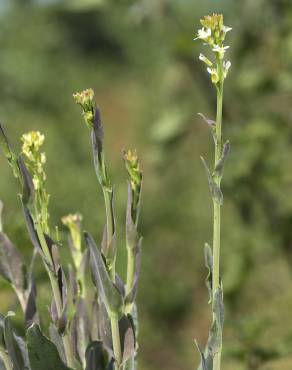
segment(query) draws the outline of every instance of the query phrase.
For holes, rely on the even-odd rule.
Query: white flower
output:
[[[225,34],[230,31],[232,30],[232,28],[227,26],[224,26],[223,25],[222,30]]]
[[[216,84],[218,81],[219,83],[219,76],[217,70],[214,68],[207,68],[208,73],[212,76],[211,77],[212,82]]]
[[[230,46],[220,46],[216,44],[215,44],[212,50],[215,52],[219,53],[219,57],[222,59],[226,51],[229,47]]]
[[[198,30],[198,35],[194,40],[200,39],[205,40],[207,40],[211,35],[211,30],[210,28],[206,28],[206,30],[203,26],[203,28]]]
[[[40,182],[38,178],[37,177],[33,177],[32,182],[33,180],[34,189],[37,190],[38,190],[40,186]]]
[[[199,59],[200,60],[202,61],[210,67],[212,67],[213,63],[204,55],[201,53],[200,52]]]
[[[228,74],[228,72],[231,66],[231,62],[229,61],[225,62],[224,60],[223,65],[223,70],[224,78],[226,78]]]
[[[41,158],[41,163],[44,164],[46,163],[46,156],[44,152],[42,154],[41,152],[40,160]]]

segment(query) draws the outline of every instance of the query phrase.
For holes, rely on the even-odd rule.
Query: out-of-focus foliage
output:
[[[208,78],[197,57],[199,47],[192,41],[200,16],[215,11],[223,12],[228,25],[234,28],[230,39],[232,68],[225,86],[224,111],[224,133],[232,142],[231,154],[226,166],[224,182],[225,205],[223,213],[222,262],[226,312],[226,321],[223,360],[225,369],[259,370],[290,369],[292,356],[291,308],[292,304],[292,166],[291,162],[292,122],[291,98],[292,94],[292,5],[289,0],[221,1],[162,0],[40,1],[5,1],[1,5],[0,48],[0,116],[12,138],[28,130],[38,129],[47,135],[48,184],[51,195],[52,221],[58,225],[61,215],[78,210],[84,214],[84,226],[100,239],[103,225],[102,198],[95,181],[86,129],[71,98],[72,92],[90,86],[95,88],[106,127],[106,146],[112,181],[120,186],[116,201],[118,222],[122,223],[126,194],[126,177],[116,159],[122,147],[137,146],[144,169],[142,232],[145,237],[143,248],[142,273],[138,298],[140,310],[140,367],[146,370],[192,368],[198,359],[193,342],[195,335],[204,343],[209,314],[205,309],[208,297],[204,285],[203,242],[211,239],[211,204],[204,172],[198,156],[203,153],[211,156],[208,131],[196,113],[201,112],[214,117],[214,97]],[[0,157],[0,197],[6,204],[6,232],[24,252],[31,248],[22,219],[16,184],[5,161]],[[39,306],[44,311],[49,300],[43,271],[39,270],[37,279],[44,280]],[[14,309],[15,302],[5,298],[8,294],[1,284],[1,310]],[[124,246],[119,246],[121,255],[125,254]]]

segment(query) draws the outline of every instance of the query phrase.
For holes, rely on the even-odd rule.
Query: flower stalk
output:
[[[93,89],[88,89],[78,93],[73,94],[75,102],[81,106],[84,119],[87,126],[91,131],[94,159],[95,171],[103,193],[106,217],[106,227],[103,245],[103,250],[106,260],[110,278],[114,285],[116,282],[116,256],[115,233],[115,219],[113,205],[113,189],[108,175],[104,157],[103,144],[103,132],[100,120],[100,114],[95,102]],[[113,313],[109,314],[112,338],[112,342],[115,361],[115,369],[118,370],[121,368],[122,360],[122,354],[120,333],[119,326],[119,317]]]
[[[201,357],[201,363],[198,370],[221,370],[222,335],[224,315],[223,296],[223,289],[220,274],[221,213],[221,207],[223,203],[223,196],[221,188],[221,183],[225,161],[229,153],[230,147],[228,140],[222,145],[222,118],[223,96],[223,89],[224,81],[227,77],[231,62],[224,60],[225,54],[229,46],[224,46],[225,35],[232,29],[223,24],[223,15],[217,14],[212,15],[204,17],[201,21],[203,28],[198,31],[197,39],[203,40],[205,45],[208,45],[214,55],[214,63],[202,54],[198,58],[207,65],[207,71],[210,75],[212,83],[216,90],[217,98],[216,121],[209,120],[204,115],[200,114],[208,125],[211,130],[213,136],[215,148],[214,169],[210,171],[205,160],[201,157],[207,174],[209,187],[213,202],[213,248],[211,249],[207,243],[205,246],[205,262],[209,272],[206,282],[210,293],[210,300],[212,304],[212,325],[209,334],[208,343],[203,352],[199,349]]]

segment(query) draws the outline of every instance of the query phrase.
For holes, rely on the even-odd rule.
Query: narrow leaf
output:
[[[0,146],[11,167],[13,171],[14,176],[17,177],[19,176],[19,169],[17,163],[17,157],[11,148],[10,144],[6,135],[3,127],[0,121]]]
[[[211,303],[212,299],[212,277],[213,263],[213,259],[212,252],[211,248],[208,243],[205,243],[204,249],[205,265],[208,271],[207,276],[205,281],[209,294],[209,303]]]
[[[4,335],[6,347],[7,350],[10,358],[13,365],[13,370],[20,370],[29,369],[28,365],[25,360],[26,357],[24,352],[25,350],[21,345],[20,347],[20,343],[17,339],[12,326],[11,319],[12,313],[10,313],[5,317],[4,322]]]
[[[121,317],[123,310],[124,303],[123,298],[120,293],[116,286],[113,284],[111,280],[100,251],[97,247],[92,237],[91,237],[86,231],[84,235],[88,247],[90,251],[91,269],[94,283],[99,291],[100,297],[105,305],[108,313],[110,316],[113,315],[117,317]]]
[[[26,205],[28,205],[32,203],[35,195],[35,192],[33,183],[32,178],[26,166],[22,157],[23,156],[19,156],[18,160],[18,164],[20,172],[22,179],[23,190],[22,197],[22,202]]]

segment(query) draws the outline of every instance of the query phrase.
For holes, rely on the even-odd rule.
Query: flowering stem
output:
[[[214,210],[213,233],[213,265],[212,278],[213,306],[215,301],[215,296],[216,290],[220,288],[220,245],[221,223],[221,204],[213,200]],[[217,103],[216,126],[216,132],[215,155],[215,168],[221,156],[222,152],[222,116],[223,94],[222,62],[221,60],[218,60],[218,73],[220,77],[220,81],[217,87]],[[221,364],[221,352],[222,348],[215,354],[213,361],[213,370],[220,370]],[[220,190],[221,177],[217,175],[214,179]],[[213,308],[213,316],[215,310]]]
[[[113,239],[115,227],[114,222],[114,217],[112,201],[112,190],[102,186],[102,189],[104,198],[106,214],[106,225],[107,239],[107,243],[115,242]],[[117,317],[110,316],[110,319],[112,336],[113,348],[115,359],[115,370],[119,370],[121,365],[122,359],[121,343],[119,327],[119,321]],[[110,276],[113,283],[117,282],[116,281],[115,262],[116,258],[115,256],[113,261],[111,261],[110,270]]]

